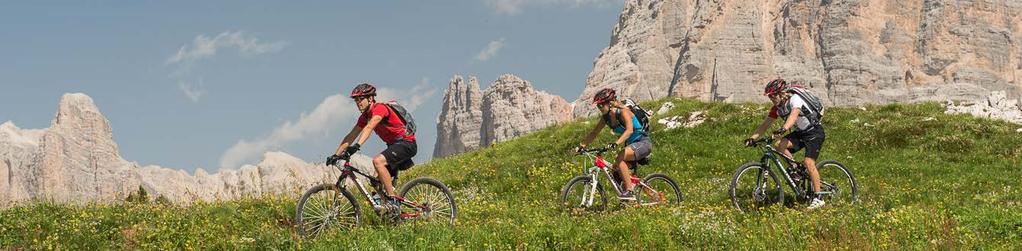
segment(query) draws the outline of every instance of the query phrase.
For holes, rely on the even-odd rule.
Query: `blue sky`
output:
[[[623,1],[577,0],[492,0],[478,1],[311,1],[299,5],[278,1],[38,1],[0,2],[0,122],[12,121],[23,129],[48,127],[62,93],[81,92],[90,95],[110,122],[122,156],[127,160],[192,171],[198,167],[211,170],[259,161],[264,151],[284,151],[308,161],[320,161],[331,153],[342,136],[352,127],[355,109],[344,95],[358,82],[369,81],[386,90],[388,96],[415,107],[413,114],[420,125],[418,162],[429,160],[435,140],[435,124],[444,90],[453,74],[478,75],[483,89],[501,73],[513,73],[533,82],[536,87],[572,100],[580,94],[593,60],[608,43]],[[365,149],[372,155],[383,149],[375,135]]]

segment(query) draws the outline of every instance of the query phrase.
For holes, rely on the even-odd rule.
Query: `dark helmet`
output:
[[[764,90],[764,96],[768,96],[787,90],[789,87],[788,83],[783,79],[782,78],[778,78],[769,82],[766,86]]]
[[[602,104],[616,99],[616,91],[610,88],[604,88],[596,93],[594,96],[593,101],[594,104]]]
[[[353,98],[365,96],[375,96],[376,94],[376,88],[372,85],[368,83],[362,83],[357,86],[351,91],[350,97]]]

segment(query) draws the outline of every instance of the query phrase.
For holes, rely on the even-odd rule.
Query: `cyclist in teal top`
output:
[[[580,151],[593,141],[604,126],[609,126],[615,134],[620,134],[616,141],[607,145],[607,149],[616,150],[622,145],[627,146],[617,152],[613,166],[617,168],[626,191],[618,196],[623,200],[636,200],[632,191],[634,185],[631,181],[632,174],[628,162],[638,161],[648,157],[652,150],[652,142],[636,116],[621,101],[617,100],[616,92],[612,89],[606,87],[595,95],[593,101],[601,111],[602,117],[575,151]]]

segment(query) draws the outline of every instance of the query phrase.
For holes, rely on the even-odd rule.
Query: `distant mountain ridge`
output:
[[[594,115],[597,108],[590,103],[593,94],[604,88],[614,88],[620,97],[642,101],[674,96],[709,101],[742,102],[767,102],[761,95],[764,83],[778,77],[800,83],[817,93],[827,105],[846,106],[908,102],[958,100],[969,101],[984,100],[995,93],[1006,93],[1008,98],[1018,98],[1022,88],[1022,1],[966,1],[932,0],[898,1],[868,0],[805,1],[785,0],[763,1],[627,0],[613,29],[609,44],[596,58],[580,95],[573,102],[571,113],[577,118]],[[456,136],[437,137],[437,157],[473,149],[476,142],[472,132],[459,142]],[[464,108],[463,103],[446,101],[472,95],[461,95],[465,87],[452,84],[444,98],[444,111]],[[452,117],[441,115],[437,128],[452,128]],[[459,128],[476,128],[475,120],[462,120],[456,123]],[[529,127],[512,134],[521,135],[540,128]]]
[[[905,102],[981,99],[993,91],[1006,91],[1014,98],[1022,91],[1022,16],[1022,1],[962,1],[940,0],[891,1],[875,0],[800,1],[790,0],[760,1],[629,0],[625,4],[608,46],[597,57],[584,89],[576,101],[575,116],[590,115],[595,108],[583,105],[599,88],[615,88],[623,96],[644,100],[673,96],[694,98],[705,101],[762,102],[761,89],[763,83],[777,77],[805,83],[829,104],[843,106]]]
[[[58,110],[49,128],[31,130],[21,129],[9,121],[0,126],[0,208],[33,201],[50,201],[61,203],[111,202],[121,200],[141,187],[154,197],[162,196],[173,202],[180,203],[203,201],[226,200],[266,194],[289,193],[303,190],[317,183],[335,181],[338,173],[335,168],[307,163],[283,152],[270,152],[265,154],[262,162],[256,165],[246,165],[234,170],[224,170],[211,174],[202,169],[196,170],[195,175],[190,175],[184,171],[156,166],[139,167],[138,163],[128,162],[120,157],[117,145],[114,141],[110,124],[90,97],[84,94],[64,94],[60,101]],[[369,163],[368,158],[360,155],[355,158],[355,164],[364,167]]]
[[[570,121],[572,105],[563,98],[541,91],[535,90],[530,82],[512,74],[503,74],[485,90],[480,90],[477,78],[473,76],[466,81],[462,76],[456,75],[452,78],[443,98],[443,105],[438,119],[437,130],[438,134],[433,156],[442,157],[487,146],[495,142],[501,142],[555,124]]]

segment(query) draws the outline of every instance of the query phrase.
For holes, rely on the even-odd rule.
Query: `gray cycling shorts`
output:
[[[627,146],[632,149],[635,155],[635,160],[640,160],[648,157],[652,151],[652,143],[650,137],[646,136],[648,137],[643,137],[637,141]]]

